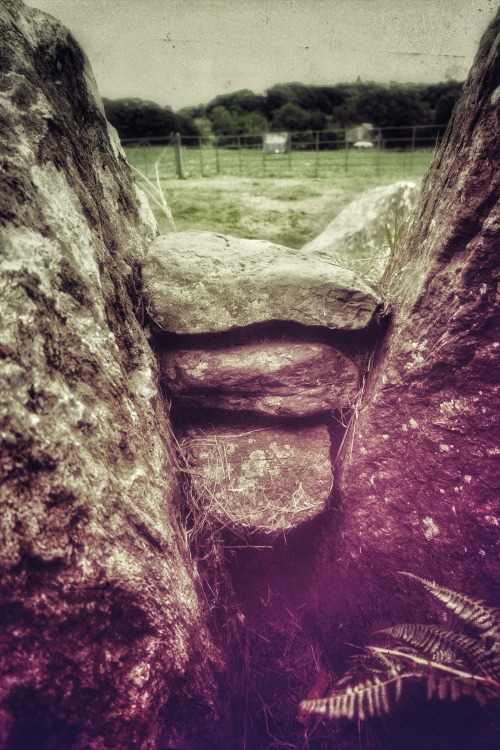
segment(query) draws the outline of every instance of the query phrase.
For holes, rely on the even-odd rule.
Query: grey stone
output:
[[[158,394],[156,364],[133,308],[137,309],[141,257],[156,233],[156,224],[143,196],[137,190],[114,133],[108,130],[90,70],[77,43],[56,20],[15,0],[0,5],[3,78],[0,102],[2,159],[0,289],[0,594],[4,615],[0,645],[0,747],[29,747],[33,743],[70,750],[139,747],[146,750],[156,747],[160,710],[183,680],[192,694],[214,698],[214,671],[222,663],[204,624],[205,615],[194,586],[195,573],[178,522],[179,487],[168,423]]]
[[[403,231],[418,195],[418,190],[414,182],[400,181],[390,185],[377,187],[366,191],[342,210],[318,236],[304,246],[301,251],[312,259],[335,262],[353,269],[376,281],[380,279],[391,256],[391,249],[388,242],[387,231],[391,236],[391,242],[401,245]]]
[[[331,488],[332,479],[329,432],[325,426],[298,428],[274,427],[270,428],[252,427],[251,422],[246,421],[240,425],[228,427],[221,424],[188,429],[182,445],[189,462],[192,482],[208,516],[222,525],[237,530],[258,531],[273,535],[290,529],[314,517],[323,510]]]
[[[209,351],[201,349],[191,350],[171,350],[160,355],[160,368],[165,382],[176,402],[189,405],[232,410],[249,410],[271,415],[299,417],[351,407],[359,389],[358,370],[353,361],[336,349],[326,344],[289,341],[270,341]]]
[[[500,270],[500,170],[500,142],[497,136],[499,110],[500,12],[482,39],[479,51],[455,109],[448,130],[425,179],[420,200],[403,245],[381,282],[394,313],[392,324],[371,377],[338,474],[338,493],[342,500],[341,514],[333,514],[325,531],[335,552],[335,563],[327,562],[331,553],[324,547],[317,560],[323,614],[327,621],[339,621],[363,644],[374,629],[396,622],[424,622],[429,610],[415,583],[396,575],[405,570],[494,605],[498,596],[498,561],[499,395],[498,366],[499,338],[498,281]],[[359,612],[371,612],[370,619],[360,624]]]
[[[360,276],[349,270],[325,261],[313,262],[301,252],[259,240],[246,240],[209,232],[175,232],[160,237],[151,245],[143,266],[144,291],[149,315],[163,331],[190,334],[222,331],[271,320],[294,321],[305,325],[352,331],[363,329],[371,323],[380,304],[378,295]]]

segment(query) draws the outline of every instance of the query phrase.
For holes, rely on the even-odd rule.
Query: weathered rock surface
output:
[[[326,344],[289,341],[267,342],[214,350],[171,350],[160,355],[160,370],[167,386],[177,403],[212,408],[260,412],[271,415],[299,417],[351,407],[359,389],[359,377],[356,365],[340,351]]]
[[[168,427],[158,396],[155,362],[132,307],[140,282],[139,261],[157,229],[144,197],[137,191],[115,138],[109,135],[90,71],[78,45],[57,21],[14,0],[5,0],[0,8],[3,78],[0,106],[2,155],[0,296],[0,747],[15,750],[31,748],[143,750],[155,747],[161,710],[181,681],[210,704],[213,694],[213,667],[219,658],[204,624],[188,552],[179,532],[175,504],[178,490]]]
[[[418,195],[418,190],[414,182],[400,181],[390,185],[373,188],[363,193],[339,213],[337,217],[315,238],[302,248],[301,252],[322,261],[337,262],[348,266],[374,280],[378,280],[382,275],[389,260],[391,252],[385,231],[389,230],[393,239],[397,236],[406,221]]]
[[[245,422],[237,427],[220,424],[188,429],[183,444],[183,448],[191,467],[193,486],[204,503],[207,514],[229,528],[263,532],[274,534],[291,528],[315,516],[324,509],[331,487],[332,477],[329,433],[325,426],[299,428],[271,427],[262,428]]]
[[[499,343],[498,278],[500,270],[500,143],[498,138],[500,90],[500,12],[485,36],[443,142],[428,173],[404,249],[382,279],[394,313],[390,331],[367,388],[349,451],[344,455],[338,488],[338,509],[326,532],[323,554],[318,561],[323,615],[334,630],[339,621],[361,644],[378,625],[397,622],[423,622],[428,613],[411,582],[398,578],[397,571],[406,570],[494,604],[498,594],[499,480],[498,362]],[[335,548],[335,565],[327,563],[333,544]]]
[[[214,233],[193,231],[174,233],[160,237],[151,245],[143,266],[143,278],[147,309],[154,322],[166,332],[188,334],[215,332],[272,320],[295,321],[305,325],[352,331],[365,328],[372,322],[381,300],[367,282],[353,272],[324,260],[311,263],[307,256],[298,251],[257,240],[244,240]]]

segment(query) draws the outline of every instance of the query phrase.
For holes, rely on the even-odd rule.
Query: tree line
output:
[[[269,131],[312,131],[340,129],[367,122],[378,128],[399,127],[414,125],[446,125],[463,84],[454,80],[433,84],[383,84],[361,82],[331,86],[311,86],[295,83],[274,85],[261,96],[247,89],[218,96],[207,104],[184,108],[175,113],[170,107],[163,107],[153,102],[137,99],[103,100],[107,118],[116,127],[121,138],[152,138],[178,132],[185,136],[260,134]]]

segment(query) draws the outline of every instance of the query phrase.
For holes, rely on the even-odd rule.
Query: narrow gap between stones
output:
[[[236,746],[251,748],[282,746],[293,737],[299,747],[310,738],[311,749],[326,741],[331,748],[336,736],[331,727],[319,727],[299,711],[298,704],[307,695],[323,694],[334,677],[332,656],[328,651],[328,624],[320,622],[313,595],[316,560],[332,515],[337,512],[334,478],[352,419],[356,419],[356,404],[383,327],[379,321],[357,332],[336,331],[284,321],[272,321],[218,333],[185,335],[157,333],[152,344],[159,362],[164,392],[170,403],[170,415],[183,472],[184,516],[192,555],[199,571],[202,594],[209,604],[215,638],[228,658],[232,673],[225,675],[230,695]],[[329,348],[355,367],[356,382],[345,402],[298,416],[285,406],[285,413],[265,413],[266,404],[248,405],[249,394],[261,386],[283,394],[287,390],[278,376],[259,374],[228,386],[223,376],[199,382],[186,376],[188,369],[203,374],[203,363],[215,356],[215,362],[263,346],[266,353],[302,344]],[[256,467],[261,459],[265,467],[260,488],[251,469],[250,488],[258,496],[256,505],[240,511],[248,493],[233,472],[248,463]],[[321,451],[326,474],[319,483],[318,498],[311,506],[309,493],[297,491],[302,485],[299,477],[314,474],[314,462]],[[267,456],[270,450],[279,455],[278,436],[284,436],[285,446],[299,435],[292,472],[282,457],[276,468]],[[289,501],[295,491],[296,506],[288,520],[274,508]],[[166,733],[159,747],[178,747]],[[313,440],[313,452],[300,462],[300,455]],[[235,394],[231,405],[223,401],[231,387]],[[315,381],[306,377],[305,383],[314,391]],[[233,459],[241,448],[244,454],[239,463]],[[188,714],[199,709],[186,706],[182,710]]]

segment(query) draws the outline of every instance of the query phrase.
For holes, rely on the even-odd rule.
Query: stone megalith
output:
[[[500,350],[497,288],[500,265],[500,190],[500,144],[498,139],[500,86],[500,13],[485,35],[446,134],[423,185],[421,197],[404,242],[382,280],[391,316],[388,332],[369,377],[358,417],[355,421],[336,485],[337,499],[317,562],[322,618],[340,643],[349,632],[349,641],[363,644],[375,628],[397,622],[423,622],[429,613],[411,581],[396,574],[405,570],[494,604],[499,570],[495,547],[498,541],[498,354]]]
[[[337,262],[361,273],[372,281],[378,281],[383,274],[391,255],[391,249],[388,242],[388,232],[393,243],[397,245],[397,238],[406,222],[418,196],[418,189],[414,183],[406,181],[399,181],[393,184],[376,187],[367,190],[345,207],[326,227],[321,233],[301,248],[301,253],[306,254],[310,260]]]
[[[179,493],[167,419],[158,394],[156,364],[138,321],[141,256],[156,234],[156,224],[144,197],[136,188],[115,135],[108,128],[88,64],[73,37],[54,19],[15,0],[5,0],[0,9],[3,82],[0,101],[2,156],[0,294],[0,747],[12,750],[35,748],[139,749],[155,747],[161,712],[173,695],[180,706],[182,687],[209,712],[213,701],[214,670],[220,669],[220,657],[207,632],[185,538],[179,531],[176,505]],[[212,714],[212,734],[218,735]]]

